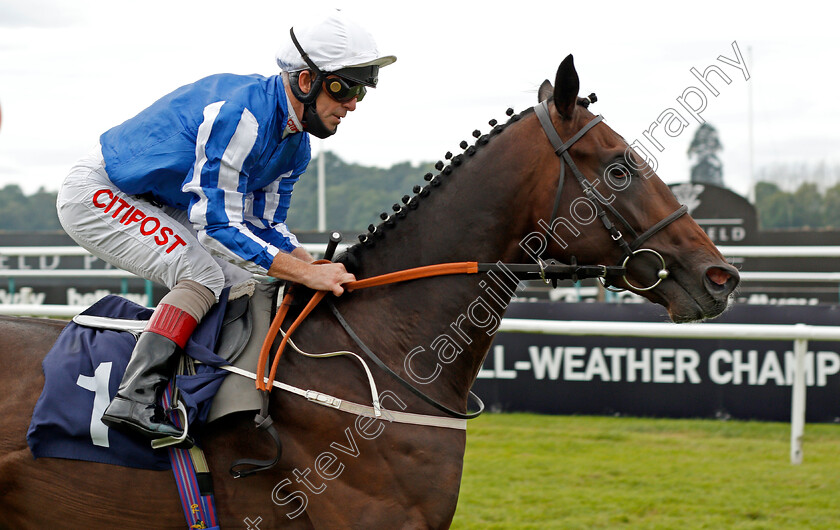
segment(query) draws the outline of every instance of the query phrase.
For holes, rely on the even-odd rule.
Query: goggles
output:
[[[364,85],[358,84],[352,84],[340,77],[335,75],[327,75],[324,83],[324,87],[331,98],[340,103],[346,103],[356,98],[357,102],[361,102],[366,94],[366,89]]]

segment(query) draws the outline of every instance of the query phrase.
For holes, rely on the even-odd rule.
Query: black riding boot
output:
[[[169,421],[158,401],[172,374],[177,360],[176,352],[178,348],[177,344],[168,338],[154,332],[144,331],[139,337],[116,395],[102,416],[102,422],[108,426],[124,432],[136,432],[149,439],[181,436],[182,432]],[[192,446],[192,440],[188,438],[185,442]]]

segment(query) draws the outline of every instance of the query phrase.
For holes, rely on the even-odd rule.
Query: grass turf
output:
[[[464,471],[458,508],[453,523],[453,529],[587,528],[727,528],[840,528],[840,426],[832,424],[806,424],[803,446],[804,462],[800,465],[790,465],[790,425],[782,423],[702,420],[681,420],[515,414],[487,414],[469,423]]]

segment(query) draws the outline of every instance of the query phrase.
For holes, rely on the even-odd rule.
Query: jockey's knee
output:
[[[205,316],[210,309],[217,298],[215,294],[210,289],[195,281],[191,280],[181,280],[161,299],[160,303],[170,305],[178,308],[186,312],[198,322]]]
[[[181,289],[189,289],[199,292],[203,289],[211,293],[214,302],[218,300],[225,285],[225,276],[222,269],[208,253],[196,262],[195,256],[191,256],[193,262],[187,268],[188,271],[178,275],[172,289],[185,284]]]

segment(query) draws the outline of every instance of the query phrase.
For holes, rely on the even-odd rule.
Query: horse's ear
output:
[[[571,117],[574,111],[577,100],[579,89],[579,78],[574,66],[573,57],[570,53],[561,63],[556,74],[554,94],[553,95],[555,105],[558,111],[563,118],[567,119]]]
[[[551,83],[546,79],[540,86],[538,92],[538,103],[548,100],[553,97],[554,88]]]

